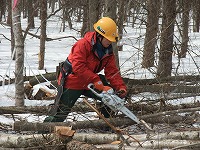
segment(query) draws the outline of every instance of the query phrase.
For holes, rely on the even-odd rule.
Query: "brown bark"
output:
[[[162,26],[160,44],[159,59],[157,71],[157,76],[160,77],[164,77],[171,76],[172,66],[172,61],[173,43],[174,26],[176,15],[176,1],[174,0],[164,0],[163,3],[162,12],[163,16],[162,21]]]
[[[193,28],[193,32],[199,32],[200,18],[200,13],[199,15],[200,8],[200,4],[199,0],[194,0],[192,1],[193,9],[193,17],[194,23]]]
[[[135,103],[127,104],[126,107],[134,113],[137,114],[137,112],[140,112],[140,115],[150,114],[152,113],[164,111],[183,110],[197,109],[200,107],[200,103],[198,102],[190,104],[172,105],[166,105],[162,108],[160,108],[160,106],[156,104],[155,105],[151,104]],[[29,113],[43,115],[47,115],[48,107],[49,106],[25,106],[21,107],[11,106],[3,106],[1,107],[0,108],[0,115],[5,114],[22,114]],[[72,112],[79,112],[84,113],[93,111],[92,110],[92,109],[83,103],[81,102],[75,104],[72,109]],[[97,103],[95,104],[97,108],[101,107],[100,104]]]
[[[185,58],[186,56],[186,55],[188,48],[188,44],[189,38],[188,34],[189,24],[189,13],[191,8],[191,4],[192,2],[193,1],[183,0],[183,7],[182,5],[183,9],[182,24],[182,37],[181,50],[179,54],[178,53],[179,58]]]
[[[90,31],[94,31],[94,26],[93,28],[94,22],[95,24],[98,20],[100,15],[100,1],[98,0],[89,0],[89,6],[88,4],[89,8],[89,29]]]
[[[13,128],[16,131],[47,131],[52,132],[55,126],[72,126],[74,130],[79,129],[86,129],[91,128],[102,129],[103,127],[107,127],[107,124],[102,120],[90,120],[88,121],[67,122],[60,122],[40,123],[20,122],[18,122],[18,121],[14,123]],[[178,123],[183,122],[187,124],[193,124],[195,121],[195,117],[188,116],[170,115],[165,116],[166,113],[159,113],[157,114],[147,115],[139,117],[139,118],[144,120],[148,123],[153,124],[161,123],[174,124]],[[124,118],[120,117],[122,118],[117,118],[107,119],[109,123],[113,124],[115,126],[128,126],[133,125],[136,123],[134,121],[128,118]]]
[[[33,0],[29,0],[27,4],[28,8],[27,10],[28,12],[28,28],[33,29],[35,28],[34,17],[35,11],[33,7],[34,2],[33,4],[34,1]]]
[[[33,86],[40,83],[45,82],[46,82],[46,78],[48,81],[56,80],[56,73],[55,72],[53,73],[47,73],[43,75],[39,75],[35,76],[29,80],[29,84],[32,86]]]
[[[172,83],[176,81],[192,82],[190,83],[193,84],[194,84],[200,81],[200,75],[189,75],[185,76],[173,76],[161,78],[145,79],[137,79],[123,78],[124,82],[128,85],[130,86],[137,85],[149,85],[163,83]],[[47,80],[52,81],[56,80],[56,72],[51,72],[53,73],[48,73],[40,75],[32,76],[25,76],[24,79],[26,81],[30,80],[30,84],[33,86],[41,82],[45,82],[46,80],[41,76],[44,76]],[[5,80],[5,85],[9,83],[13,83],[15,79],[11,79],[9,80]],[[0,81],[0,86],[2,85],[3,81]]]
[[[200,93],[200,88],[199,86],[195,86],[179,85],[175,85],[163,84],[160,84],[156,85],[139,85],[134,87],[133,85],[132,89],[131,87],[129,93],[138,93],[147,92],[156,93],[154,92],[159,93],[171,93],[169,92],[178,93],[191,93],[196,94]]]
[[[38,55],[39,63],[38,69],[40,69],[38,70],[44,69],[44,63],[45,53],[45,49],[46,33],[47,17],[47,1],[45,0],[41,0],[40,4],[41,6],[41,27],[40,42],[40,51]]]
[[[90,27],[89,23],[88,19],[89,21],[88,15],[89,17],[89,10],[88,12],[89,8],[88,1],[90,0],[86,0],[86,2],[83,6],[83,22],[81,30],[81,36],[82,38],[85,34],[87,32],[91,29],[88,28]]]
[[[160,0],[148,0],[147,3],[147,9],[148,13],[147,18],[146,32],[144,46],[143,56],[142,63],[142,67],[146,68],[151,67],[155,66],[154,65],[155,55],[154,57],[155,52],[155,48],[157,40],[158,25],[159,15],[160,4]]]
[[[0,115],[5,114],[22,114],[29,113],[41,115],[47,115],[48,110],[48,106],[25,106],[21,107],[11,106],[3,106],[1,107],[0,108]],[[76,103],[74,107],[72,108],[72,112],[83,112],[81,113],[91,112],[91,110],[88,106],[83,104],[84,103]]]

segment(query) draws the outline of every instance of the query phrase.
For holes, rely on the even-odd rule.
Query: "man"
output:
[[[92,98],[101,99],[96,96],[87,88],[88,84],[93,83],[96,90],[100,91],[108,91],[111,87],[118,93],[121,98],[125,97],[127,93],[127,88],[123,81],[117,68],[115,63],[115,59],[112,47],[112,42],[116,42],[118,37],[116,24],[111,18],[107,17],[102,17],[98,22],[94,24],[94,32],[87,32],[83,38],[76,42],[72,48],[70,53],[64,65],[68,69],[62,68],[69,74],[65,78],[64,90],[60,99],[59,105],[59,109],[57,111],[56,115],[52,116],[48,116],[43,122],[63,122],[71,111],[71,109],[74,105],[78,98],[82,95]],[[110,117],[110,109],[105,106],[100,111],[106,118]],[[105,77],[97,74],[104,69]],[[60,84],[61,77],[62,75],[60,74],[58,82]],[[107,80],[109,83],[108,85]]]

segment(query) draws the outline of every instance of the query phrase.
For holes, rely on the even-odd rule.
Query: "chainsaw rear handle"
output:
[[[98,93],[94,90],[93,86],[94,88],[94,84],[93,83],[89,83],[91,84],[87,84],[89,85],[87,86],[89,90],[90,90],[97,96],[101,98],[103,98],[103,94],[102,93]]]

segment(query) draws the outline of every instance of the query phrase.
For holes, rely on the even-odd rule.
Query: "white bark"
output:
[[[198,143],[198,141],[181,140],[167,139],[168,140],[157,141],[153,140],[144,142],[143,144],[142,142],[142,147],[141,147],[136,143],[132,143],[131,146],[128,146],[124,145],[123,148],[125,148],[127,150],[131,150],[135,149],[140,150],[149,150],[158,149],[160,150],[165,148],[168,149],[173,149],[174,147],[178,147],[180,146],[184,148],[184,144],[186,149],[187,147],[188,146],[193,145],[200,147],[200,143]],[[119,149],[119,145],[105,144],[101,144],[103,145],[94,145],[98,148],[100,148],[104,150],[117,150]]]
[[[134,138],[138,140],[143,147],[144,148],[152,149],[169,148],[188,146],[188,145],[195,144],[195,146],[200,146],[199,142],[200,138],[199,136],[199,132],[195,131],[188,131],[184,132],[176,132],[166,133],[154,134],[147,136],[147,134],[136,135],[132,135]],[[9,134],[1,133],[0,136],[0,147],[24,147],[35,146],[35,144],[42,143],[46,143],[50,141],[54,141],[56,139],[54,135],[54,134],[43,135],[39,134],[32,135],[14,134]],[[111,146],[110,144],[114,141],[120,140],[118,136],[119,135],[114,134],[88,133],[75,133],[72,140],[76,140],[81,142],[85,142],[89,144],[96,144],[97,147],[109,147]],[[130,138],[126,135],[124,135],[125,139],[129,138],[128,141],[131,145],[131,147],[136,148],[141,148],[137,142]],[[119,145],[115,146],[111,145],[113,149]],[[107,145],[99,145],[101,144],[109,144]]]
[[[16,106],[23,106],[24,104],[24,81],[23,77],[24,61],[24,39],[22,34],[21,21],[20,9],[21,5],[20,4],[21,0],[18,0],[18,4],[16,6],[13,10],[12,18],[13,26],[13,30],[15,42],[16,55],[15,68],[15,103]]]

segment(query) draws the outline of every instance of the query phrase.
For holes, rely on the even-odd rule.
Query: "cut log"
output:
[[[55,126],[54,131],[55,134],[59,136],[62,135],[60,136],[72,137],[74,135],[75,131],[76,130],[72,130],[72,127],[60,126]]]
[[[54,90],[50,90],[48,87],[44,86],[42,87],[40,87],[36,94],[33,96],[33,99],[41,100],[46,99],[54,99],[56,95],[56,91]]]

